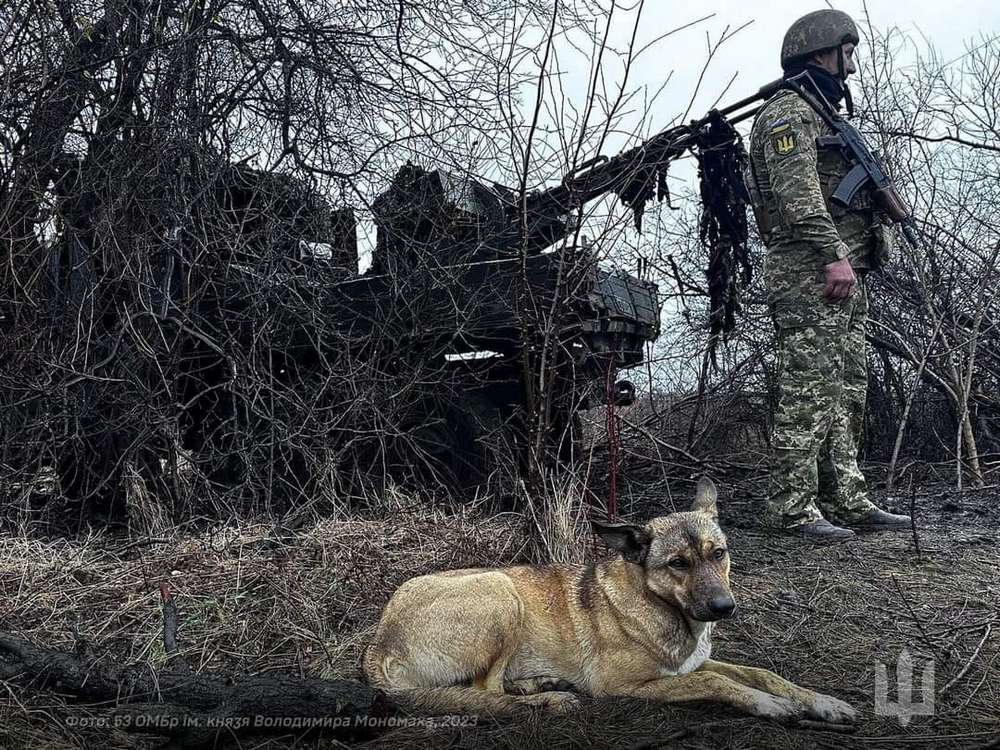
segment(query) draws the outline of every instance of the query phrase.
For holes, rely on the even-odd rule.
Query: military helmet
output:
[[[781,66],[786,69],[790,63],[809,57],[824,50],[834,48],[848,42],[859,44],[859,35],[857,26],[849,15],[842,11],[831,9],[823,9],[806,14],[793,23],[784,36],[781,52]]]

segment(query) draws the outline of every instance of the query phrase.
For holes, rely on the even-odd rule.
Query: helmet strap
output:
[[[853,98],[850,88],[847,83],[847,75],[843,49],[843,44],[837,45],[838,75],[843,89],[846,114],[848,118],[852,118],[854,114]]]
[[[801,78],[808,81],[811,89],[812,93],[816,95],[829,112],[836,112],[835,108],[823,92],[823,89],[816,82],[810,72],[807,70],[789,80],[795,81]]]

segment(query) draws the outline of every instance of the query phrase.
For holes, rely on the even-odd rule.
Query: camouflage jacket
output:
[[[870,197],[864,190],[848,209],[832,203],[830,197],[851,166],[838,148],[818,148],[817,137],[833,134],[832,130],[803,98],[791,91],[781,90],[766,103],[756,117],[750,138],[750,164],[746,179],[758,225],[771,257],[782,265],[804,269],[814,269],[848,256],[854,268],[865,269],[881,265],[887,252],[888,234],[873,209]]]

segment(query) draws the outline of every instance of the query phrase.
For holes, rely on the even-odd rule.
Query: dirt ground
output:
[[[723,491],[722,522],[730,536],[737,615],[716,629],[714,658],[768,667],[793,680],[850,701],[863,717],[854,733],[786,727],[746,717],[714,705],[666,707],[628,700],[583,700],[582,711],[564,718],[528,713],[520,720],[463,727],[397,729],[364,746],[374,748],[659,748],[1000,748],[1000,560],[1000,492],[995,488],[962,494],[924,489],[915,496],[920,554],[911,533],[867,535],[852,543],[823,547],[776,535],[759,525],[760,497],[751,484]],[[512,515],[483,519],[472,512],[446,513],[416,502],[383,518],[323,520],[278,536],[272,526],[245,521],[185,530],[154,540],[97,532],[66,537],[5,531],[0,537],[0,631],[17,633],[47,646],[71,648],[76,631],[112,661],[164,664],[158,585],[165,580],[174,592],[181,619],[179,637],[187,658],[198,669],[240,674],[282,670],[316,676],[360,677],[359,656],[389,595],[405,578],[438,569],[524,562],[530,551],[523,517]],[[160,747],[161,738],[79,726],[81,717],[99,717],[108,709],[77,704],[52,693],[26,691],[0,681],[0,748]],[[934,715],[914,717],[906,727],[895,717],[874,714],[875,665],[894,662],[905,647],[920,670],[928,658],[936,662]],[[692,489],[687,482],[627,486],[622,509],[636,519],[685,505]],[[245,747],[338,747],[332,740],[290,737],[246,742]]]

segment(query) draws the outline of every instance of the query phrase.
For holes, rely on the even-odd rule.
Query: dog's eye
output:
[[[715,548],[713,555],[714,559],[719,560],[723,559],[728,551],[724,548]]]
[[[683,570],[688,568],[688,562],[685,558],[681,557],[675,557],[668,560],[668,565],[673,568],[679,570]]]

